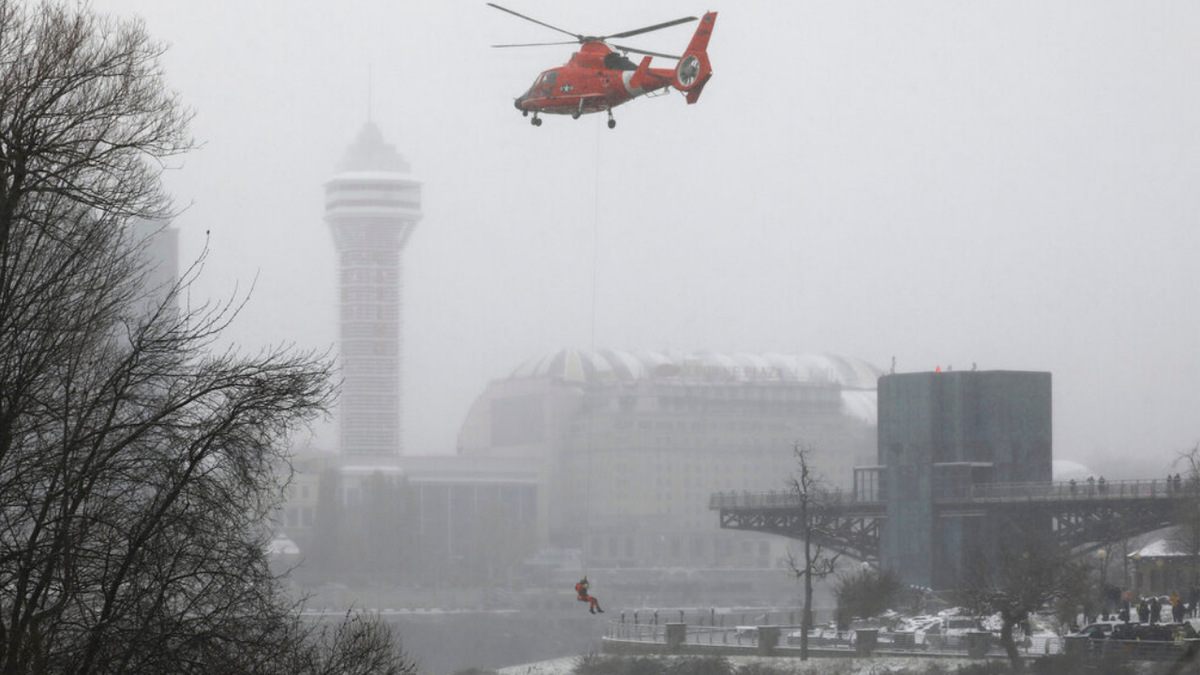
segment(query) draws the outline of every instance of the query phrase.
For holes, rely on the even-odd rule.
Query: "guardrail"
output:
[[[1116,656],[1129,659],[1147,661],[1169,661],[1194,660],[1197,653],[1200,653],[1200,639],[1183,639],[1175,641],[1131,640],[1097,639],[1087,641],[1085,653],[1096,657],[1107,658]]]
[[[976,501],[1039,501],[1131,499],[1200,497],[1200,483],[1189,480],[1148,479],[1111,481],[1090,479],[1086,481],[1061,481],[1045,483],[1000,483],[946,487],[935,491],[934,499]]]
[[[878,652],[956,656],[967,656],[969,651],[964,639],[926,638],[912,633],[879,631],[874,641],[872,651]],[[759,645],[760,626],[706,626],[686,625],[684,644],[696,646],[718,646],[756,649]],[[668,624],[637,624],[611,621],[606,626],[605,639],[668,646]],[[855,630],[836,632],[828,630],[814,630],[809,633],[809,648],[814,649],[845,652],[848,656],[858,652],[858,636]],[[1022,655],[1030,657],[1063,653],[1063,640],[1056,636],[1035,636],[1018,642],[1018,648]],[[799,649],[801,625],[775,625],[770,627],[779,631],[778,649],[790,652]],[[1005,654],[997,639],[992,638],[986,654],[999,656]]]
[[[1161,479],[1064,481],[1032,483],[1002,483],[947,486],[934,489],[932,497],[936,501],[996,502],[1147,499],[1180,499],[1190,497],[1200,499],[1200,480],[1173,480]],[[762,509],[789,509],[798,507],[800,503],[796,495],[789,491],[771,491],[761,492],[728,492],[712,493],[709,502],[709,509],[757,508]],[[882,487],[870,495],[871,499],[861,498],[852,491],[833,490],[826,493],[818,500],[822,505],[833,506],[848,504],[879,504],[885,501],[885,491]]]
[[[799,500],[795,494],[789,491],[772,491],[762,492],[728,492],[714,493],[710,495],[709,509],[734,508],[774,508],[787,509],[799,506]],[[872,502],[854,501],[852,493],[834,490],[826,493],[820,499],[821,505],[830,505],[846,503],[876,503]]]

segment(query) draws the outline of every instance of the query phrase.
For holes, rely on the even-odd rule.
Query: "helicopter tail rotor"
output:
[[[712,75],[712,70],[706,50],[716,19],[717,12],[708,12],[702,19],[687,49],[677,65],[675,71],[674,88],[686,93],[687,103],[692,104],[697,101],[703,88]]]

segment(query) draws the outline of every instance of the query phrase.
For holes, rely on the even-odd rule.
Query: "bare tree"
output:
[[[417,664],[400,647],[387,625],[376,616],[353,612],[348,612],[340,623],[311,627],[303,632],[303,639],[294,641],[305,645],[305,649],[292,651],[284,662],[279,663],[278,672],[299,675],[411,675],[417,672]]]
[[[1014,629],[1033,612],[1048,606],[1063,598],[1083,600],[1096,597],[1090,567],[1073,559],[1069,551],[1062,550],[1048,533],[1041,533],[1035,527],[1014,532],[999,549],[996,560],[977,559],[967,566],[964,583],[959,593],[963,604],[979,613],[998,613],[1002,622],[1000,642],[1009,658],[1014,672],[1021,669],[1021,660],[1014,638]]]
[[[866,618],[876,616],[892,608],[904,589],[904,584],[896,573],[889,570],[881,570],[865,565],[857,571],[838,578],[835,587],[839,627],[847,623],[855,616]]]
[[[835,571],[840,553],[828,550],[820,543],[823,533],[820,517],[822,509],[830,503],[832,497],[824,482],[811,466],[810,456],[814,451],[812,447],[798,442],[792,447],[797,464],[797,471],[788,480],[789,489],[800,510],[800,523],[803,546],[803,557],[799,559],[789,550],[787,563],[792,574],[803,581],[804,593],[801,639],[801,659],[808,659],[808,633],[812,626],[812,612],[813,580],[826,578]]]
[[[1175,461],[1177,465],[1182,464],[1185,471],[1181,478],[1179,487],[1182,493],[1182,498],[1177,500],[1175,518],[1177,523],[1168,537],[1168,542],[1174,551],[1186,554],[1189,565],[1189,592],[1184,599],[1190,603],[1196,601],[1191,596],[1190,589],[1200,587],[1200,442],[1192,448],[1181,453]]]
[[[0,674],[55,672],[71,673],[278,672],[278,664],[309,650],[340,649],[344,641],[324,644],[300,619],[267,565],[268,518],[280,502],[287,479],[286,438],[326,411],[333,395],[329,358],[277,347],[249,356],[216,346],[221,332],[238,313],[238,302],[187,308],[180,301],[199,264],[165,294],[146,288],[144,259],[126,227],[132,218],[163,217],[172,210],[158,180],[166,162],[193,147],[186,128],[190,115],[165,86],[158,62],[162,51],[140,24],[97,17],[84,3],[0,1]]]

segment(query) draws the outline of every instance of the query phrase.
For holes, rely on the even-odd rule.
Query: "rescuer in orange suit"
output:
[[[603,613],[604,611],[599,604],[598,599],[588,594],[589,584],[586,575],[581,581],[576,584],[575,589],[577,593],[577,600],[583,602],[589,602],[589,613]]]

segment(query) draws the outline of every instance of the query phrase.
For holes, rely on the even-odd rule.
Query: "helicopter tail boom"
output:
[[[713,74],[706,50],[717,16],[717,12],[709,12],[703,16],[684,54],[680,59],[675,71],[674,88],[686,93],[687,103],[692,104],[697,101],[703,88]]]

